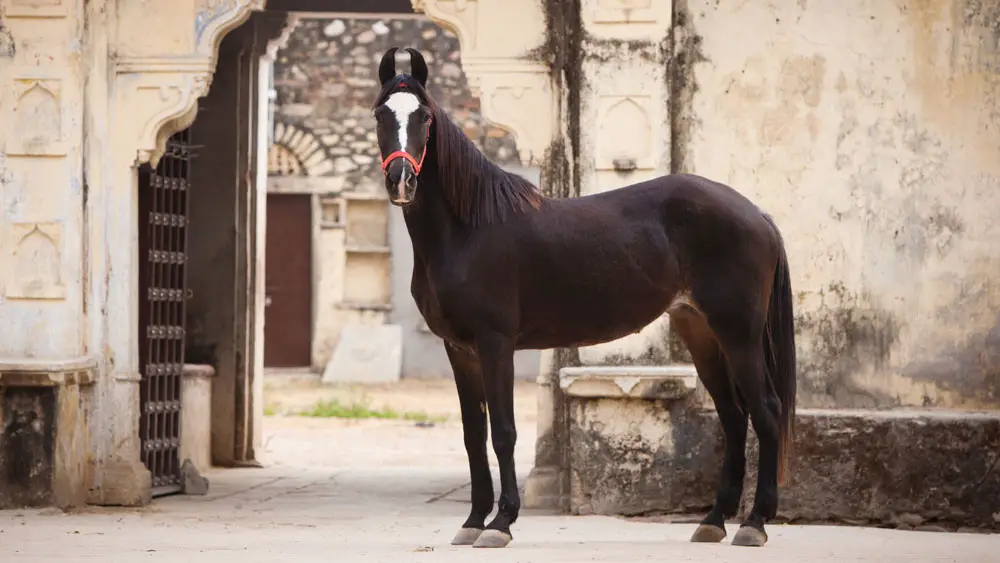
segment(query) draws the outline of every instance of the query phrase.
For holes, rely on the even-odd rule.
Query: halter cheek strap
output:
[[[404,150],[398,150],[385,157],[382,163],[382,168],[384,172],[390,163],[397,158],[403,158],[411,163],[416,174],[419,175],[427,152],[427,146],[430,136],[430,128],[431,122],[428,122],[427,137],[419,161],[418,161],[410,154]]]

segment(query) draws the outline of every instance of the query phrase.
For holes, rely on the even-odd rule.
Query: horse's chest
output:
[[[451,305],[446,292],[441,292],[437,284],[433,283],[427,275],[415,275],[411,289],[411,293],[428,328],[431,332],[445,340],[456,343],[464,342],[462,326],[459,313]]]

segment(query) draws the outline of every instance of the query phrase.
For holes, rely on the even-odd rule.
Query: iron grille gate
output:
[[[139,170],[139,258],[144,261],[140,267],[140,320],[139,351],[141,369],[140,392],[141,409],[140,417],[141,458],[152,475],[153,497],[181,491],[179,448],[181,408],[181,384],[185,350],[186,255],[191,148],[189,130],[184,130],[168,139],[165,153],[154,170],[147,165]]]

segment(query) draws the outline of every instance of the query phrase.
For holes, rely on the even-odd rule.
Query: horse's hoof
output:
[[[475,541],[473,545],[474,548],[502,548],[508,545],[512,539],[511,535],[498,530],[486,529],[479,536]]]
[[[752,526],[741,526],[732,541],[732,545],[737,546],[756,547],[760,547],[764,546],[768,538],[766,533],[762,530],[757,529]]]
[[[471,528],[461,528],[454,537],[450,545],[473,545],[483,532],[483,529]]]
[[[701,524],[692,535],[690,541],[696,543],[716,543],[722,541],[726,536],[726,532],[724,528],[708,524]]]

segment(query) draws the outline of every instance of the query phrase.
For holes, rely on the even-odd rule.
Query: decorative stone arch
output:
[[[313,176],[321,176],[333,169],[334,163],[329,157],[321,140],[313,133],[307,129],[293,124],[278,122],[275,126],[273,145],[269,148],[268,163],[268,171],[271,176],[292,176],[296,175]]]
[[[172,41],[143,42],[144,35],[129,35],[116,46],[121,55],[115,67],[116,116],[121,150],[137,151],[128,158],[139,164],[148,162],[155,167],[169,137],[191,125],[196,117],[198,99],[207,94],[217,62],[219,48],[224,35],[248,20],[252,11],[264,9],[265,0],[185,0],[159,8],[124,3],[119,10],[119,28],[140,28],[152,21],[150,9],[161,12],[155,21],[174,30]],[[171,53],[170,47],[182,46]]]
[[[413,10],[424,13],[436,23],[452,32],[458,37],[461,48],[462,66],[467,77],[472,95],[479,97],[484,118],[495,125],[515,135],[521,164],[528,166],[540,166],[555,135],[556,98],[553,94],[549,66],[531,58],[530,54],[539,51],[546,38],[545,18],[538,0],[508,0],[504,2],[485,0],[412,0]]]

